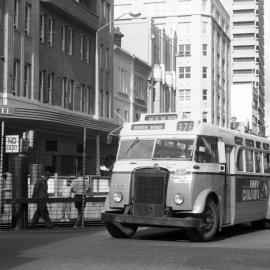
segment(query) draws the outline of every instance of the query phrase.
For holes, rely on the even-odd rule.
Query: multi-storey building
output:
[[[123,20],[117,21],[115,23],[120,29],[124,36],[121,47],[144,61],[153,68],[148,81],[148,112],[154,113],[175,111],[175,85],[174,81],[175,75],[175,59],[177,38],[175,32],[173,31],[169,34],[163,29],[161,29],[154,25],[152,18],[145,17],[138,19],[131,19],[128,17],[123,17]]]
[[[231,40],[232,62],[232,92],[238,92],[245,88],[252,93],[247,95],[252,99],[242,97],[242,105],[248,106],[252,103],[252,110],[248,110],[245,116],[253,132],[263,135],[265,131],[264,123],[265,109],[264,61],[264,0],[222,0],[222,2],[229,13],[231,17]],[[240,115],[236,114],[235,116],[239,118],[238,120],[242,121],[246,119],[241,119]],[[238,95],[234,93],[237,99]]]
[[[0,52],[1,56],[0,75],[1,118],[2,128],[1,155],[1,172],[10,170],[9,165],[17,154],[6,154],[4,147],[4,135],[18,135],[21,139],[24,131],[34,130],[34,140],[33,147],[28,154],[29,164],[40,164],[43,170],[48,170],[59,175],[75,175],[83,166],[83,145],[86,145],[85,174],[99,174],[99,165],[100,155],[109,155],[114,149],[114,145],[107,146],[105,142],[107,134],[116,128],[112,116],[112,97],[113,37],[110,24],[113,13],[113,1],[107,0],[100,1],[86,0],[5,0],[0,2]],[[98,38],[100,71],[99,69],[100,89],[95,90],[95,45],[96,37]],[[97,36],[97,30],[104,26],[104,27]],[[99,106],[97,114],[96,102]]]
[[[118,125],[124,123],[122,122],[135,121],[139,120],[141,113],[147,113],[147,86],[149,77],[151,72],[151,68],[148,64],[137,57],[122,49],[121,44],[120,38],[117,38],[118,42],[115,42],[114,65],[114,117]],[[116,28],[115,35],[119,37],[122,35],[119,31],[119,28]]]
[[[229,16],[219,1],[209,0],[190,0],[182,1],[170,0],[158,1],[144,0],[137,3],[142,14],[141,18],[131,19],[124,17],[123,21],[130,26],[131,21],[137,21],[138,26],[144,18],[151,17],[155,26],[165,28],[167,32],[176,31],[177,39],[177,50],[176,59],[173,59],[175,55],[173,55],[171,61],[176,63],[175,69],[176,73],[176,111],[182,114],[184,118],[190,118],[216,124],[221,126],[228,127],[230,120],[230,50],[229,27]],[[117,16],[125,12],[131,11],[133,7],[131,1],[125,0],[115,0],[115,15]],[[133,47],[141,46],[141,38],[137,37],[133,42]],[[137,31],[133,29],[133,33],[142,34],[139,27]]]

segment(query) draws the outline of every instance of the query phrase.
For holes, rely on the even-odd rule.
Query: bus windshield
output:
[[[188,139],[181,139],[176,138],[172,139],[157,139],[153,156],[153,158],[164,159],[175,159],[188,160],[188,161],[192,160],[194,140]]]
[[[151,159],[152,157],[153,148],[154,144],[154,139],[150,140],[141,140],[137,138],[136,139],[130,140],[124,140],[120,141],[119,151],[117,160],[134,159]]]
[[[117,160],[144,159],[179,159],[188,161],[192,160],[193,154],[193,150],[194,140],[190,139],[180,139],[176,138],[170,139],[147,139],[149,140],[136,138],[132,140],[121,140],[120,143],[118,155]]]

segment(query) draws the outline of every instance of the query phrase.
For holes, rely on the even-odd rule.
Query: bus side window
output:
[[[246,148],[245,153],[246,167],[246,171],[249,172],[254,172],[253,155],[253,150],[247,149]]]
[[[243,150],[244,149],[240,148],[237,153],[237,163],[236,165],[237,171],[244,171],[243,160]]]
[[[218,139],[216,137],[204,136],[199,136],[197,142],[196,148],[196,152],[195,161],[202,163],[218,163],[218,158],[217,143]]]
[[[264,172],[266,173],[270,173],[270,155],[269,153],[265,153],[263,154],[264,156]]]
[[[261,156],[261,152],[259,152],[255,151],[255,172],[257,173],[261,173],[262,171],[262,167]]]

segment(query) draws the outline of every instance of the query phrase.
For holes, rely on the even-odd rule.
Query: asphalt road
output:
[[[75,230],[71,228],[39,229],[21,232],[8,231],[0,231],[0,270],[16,269],[35,270],[66,269],[64,270],[74,269],[123,270],[165,269],[194,270],[255,270],[270,269],[270,229],[257,231],[247,226],[239,226],[228,229],[217,236],[213,242],[205,243],[193,243],[189,241],[183,231],[174,229],[144,228],[140,229],[132,239],[113,239],[106,231],[103,226]]]

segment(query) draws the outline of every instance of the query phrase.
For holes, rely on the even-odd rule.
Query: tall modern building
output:
[[[224,127],[228,127],[230,123],[230,48],[229,27],[230,23],[228,14],[220,2],[216,0],[186,0],[182,1],[172,0],[157,1],[145,0],[136,1],[137,7],[142,13],[141,17],[131,20],[136,20],[138,24],[145,18],[152,18],[155,26],[159,28],[164,28],[168,33],[176,31],[177,41],[177,51],[174,56],[176,80],[176,111],[182,115],[183,119],[192,119],[215,124]],[[126,12],[132,11],[133,7],[132,1],[126,0],[115,0],[115,15],[116,17]],[[141,42],[138,37],[133,44],[134,48]],[[122,21],[129,23],[131,19],[123,16]]]
[[[265,101],[264,46],[264,0],[222,0],[222,2],[229,13],[231,18],[231,40],[232,62],[232,99],[235,106],[232,106],[232,116],[236,116],[241,121],[248,121],[251,130],[255,133],[264,135],[265,131],[264,116],[265,118]],[[241,99],[241,103],[245,108],[253,106],[247,110],[245,115],[243,111],[239,112],[239,96]],[[246,90],[247,95],[243,94]]]

